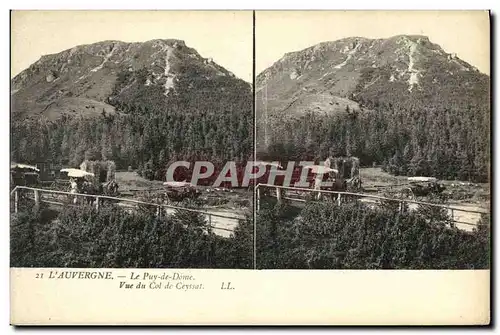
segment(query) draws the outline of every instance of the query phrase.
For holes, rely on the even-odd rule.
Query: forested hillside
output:
[[[223,164],[227,160],[246,161],[253,152],[253,121],[251,85],[238,78],[209,59],[204,59],[193,49],[186,47],[184,42],[176,40],[156,40],[143,43],[127,43],[111,41],[76,47],[60,54],[45,56],[13,79],[11,137],[11,159],[18,162],[33,163],[49,161],[67,166],[77,166],[85,159],[110,159],[115,161],[119,169],[146,167],[154,172],[154,178],[164,179],[163,171],[169,162],[180,160],[192,161],[201,159]]]
[[[280,151],[295,159],[324,159],[329,155],[352,155],[360,157],[362,165],[381,164],[393,174],[435,176],[439,178],[468,180],[485,182],[489,180],[490,152],[490,78],[422,36],[397,36],[389,39],[372,40],[361,38],[349,38],[333,42],[326,42],[304,50],[288,54],[257,77],[257,120],[258,152],[269,159],[280,159]]]
[[[165,169],[168,163],[178,160],[192,161],[198,159],[220,162],[228,160],[246,161],[251,154],[253,146],[252,137],[253,117],[251,111],[251,94],[247,87],[247,96],[241,96],[236,99],[230,94],[215,101],[209,101],[207,105],[200,103],[196,96],[187,104],[171,104],[162,111],[158,105],[140,101],[135,104],[119,103],[124,115],[108,115],[104,112],[99,116],[90,118],[80,117],[73,118],[64,116],[54,121],[43,118],[36,120],[27,120],[12,123],[11,141],[12,145],[11,158],[15,161],[32,163],[50,161],[64,165],[77,166],[85,159],[110,159],[116,161],[118,169],[125,169],[129,166],[136,168],[149,164],[152,170]],[[199,108],[193,105],[198,100]]]
[[[266,151],[261,153],[259,157],[267,159],[290,160],[320,160],[330,156],[352,155],[360,158],[362,165],[382,164],[386,170],[397,175],[420,176],[433,176],[444,179],[455,179],[485,182],[489,181],[490,151],[489,127],[490,119],[489,111],[477,106],[469,106],[462,109],[440,108],[426,108],[424,112],[379,105],[375,110],[365,111],[356,110],[325,116],[310,112],[305,115],[288,119],[280,131],[272,135],[270,144]]]

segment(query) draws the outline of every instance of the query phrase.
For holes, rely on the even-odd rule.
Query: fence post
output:
[[[212,223],[211,214],[208,214],[209,224],[210,227],[212,227]]]
[[[99,198],[97,195],[95,198],[95,206],[97,211],[99,211]]]
[[[16,188],[15,193],[15,213],[18,213],[18,206],[19,200],[19,196],[18,192],[19,192]]]
[[[339,192],[338,197],[338,199],[337,199],[339,207],[341,204],[341,196],[342,196]]]
[[[256,189],[257,199],[257,204],[256,209],[257,207],[257,213],[260,209],[260,189],[257,185]]]
[[[277,201],[280,202],[281,202],[282,198],[282,193],[280,188],[278,187],[276,187]]]
[[[34,189],[36,190],[34,190],[35,202],[35,207],[39,207],[40,205],[40,195],[39,190]]]
[[[451,218],[453,222],[454,220],[454,210],[455,209],[451,208]]]

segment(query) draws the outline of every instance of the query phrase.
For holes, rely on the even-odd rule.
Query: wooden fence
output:
[[[16,214],[19,210],[20,191],[33,192],[34,197],[30,199],[35,201],[35,206],[39,206],[42,202],[54,205],[67,206],[69,205],[66,203],[44,199],[43,198],[43,194],[64,195],[71,199],[77,198],[81,200],[86,198],[94,200],[93,204],[98,211],[103,200],[111,200],[120,203],[127,203],[137,205],[141,205],[150,206],[157,209],[157,215],[161,216],[164,208],[167,209],[203,214],[208,220],[208,225],[214,229],[232,232],[233,229],[218,227],[212,224],[217,218],[226,220],[234,221],[236,227],[243,218],[212,213],[200,210],[194,209],[171,205],[152,203],[131,199],[100,195],[93,195],[52,190],[35,188],[23,186],[16,186],[11,192],[11,197],[14,196],[14,211]],[[79,206],[77,205],[68,204],[71,206]]]
[[[314,194],[318,197],[325,195],[332,195],[336,196],[336,202],[340,205],[346,197],[354,197],[360,199],[367,199],[367,202],[378,204],[382,201],[393,202],[398,202],[401,209],[405,208],[405,204],[413,204],[419,206],[429,206],[435,208],[442,208],[448,210],[452,221],[460,224],[476,226],[477,223],[466,222],[455,220],[455,212],[461,212],[478,214],[479,216],[482,214],[488,214],[489,212],[485,210],[480,210],[466,209],[440,204],[431,203],[406,199],[391,198],[369,194],[338,191],[320,190],[307,188],[291,187],[267,184],[258,184],[256,187],[256,210],[260,211],[260,201],[263,194],[263,189],[275,190],[276,195],[272,195],[279,201],[286,200],[305,203],[307,201],[304,199],[285,196],[285,191],[290,191],[298,193],[303,193],[305,192]]]

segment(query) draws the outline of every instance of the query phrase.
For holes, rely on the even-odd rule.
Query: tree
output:
[[[113,152],[110,139],[106,133],[102,133],[101,146],[101,159],[105,161],[108,160],[113,160]]]

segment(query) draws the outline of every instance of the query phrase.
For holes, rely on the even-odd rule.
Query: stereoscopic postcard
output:
[[[10,298],[11,325],[488,325],[490,321],[491,214],[491,171],[490,12],[484,11],[61,11],[11,11],[10,148]]]

